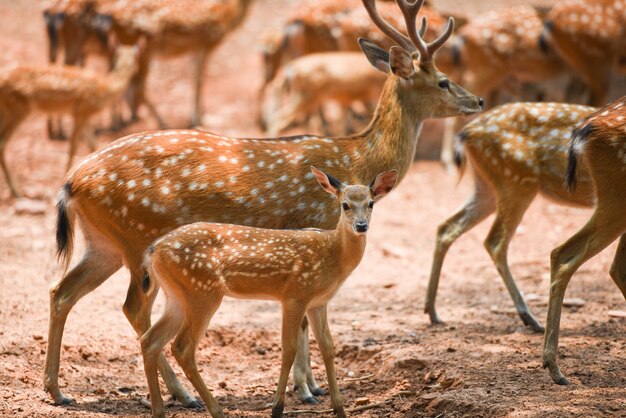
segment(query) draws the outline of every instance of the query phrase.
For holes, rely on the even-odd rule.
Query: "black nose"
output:
[[[478,104],[481,109],[485,108],[484,107],[484,99],[480,97],[478,99]]]
[[[365,222],[357,222],[355,226],[357,232],[366,232],[368,229],[368,224]]]

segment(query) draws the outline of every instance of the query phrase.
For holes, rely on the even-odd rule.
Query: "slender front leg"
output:
[[[614,282],[618,287],[626,300],[626,234],[623,234],[620,239],[619,243],[614,259],[613,263],[610,270],[610,275]]]
[[[283,416],[285,394],[288,377],[293,364],[297,349],[299,329],[305,312],[304,304],[298,301],[288,301],[283,303],[282,312],[283,316],[282,325],[282,352],[281,369],[275,399],[272,408],[272,418],[278,418]]]
[[[209,53],[208,49],[202,49],[196,58],[196,76],[195,85],[194,108],[190,126],[193,127],[201,125],[202,121],[201,121],[203,109],[202,102],[202,93],[204,82],[204,77],[207,60]]]
[[[307,316],[311,324],[312,329],[320,349],[324,362],[327,375],[332,407],[338,417],[343,418],[346,416],[342,400],[337,383],[334,365],[334,358],[335,356],[333,343],[327,320],[327,304],[307,310]]]
[[[314,396],[322,396],[326,394],[324,390],[320,388],[313,375],[310,360],[308,323],[308,321],[305,315],[299,329],[298,338],[298,346],[293,368],[294,391],[298,391],[300,399],[305,403],[314,404],[320,403]]]
[[[543,366],[548,368],[551,376],[555,383],[565,385],[570,383],[560,371],[557,362],[557,354],[562,303],[567,286],[573,274],[582,264],[605,248],[621,234],[624,230],[623,212],[611,208],[607,209],[598,206],[586,225],[562,245],[554,249],[551,254],[551,277],[548,312],[544,337],[543,358]]]

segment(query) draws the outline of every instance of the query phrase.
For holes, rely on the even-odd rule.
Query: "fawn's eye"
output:
[[[374,205],[374,201],[370,201],[368,206],[369,206],[370,209],[372,209]]]
[[[444,79],[440,81],[439,82],[438,84],[440,88],[445,89],[449,89],[450,87],[449,81],[448,79]]]
[[[349,203],[343,202],[342,205],[344,211],[348,211],[350,210],[350,206],[347,204]]]

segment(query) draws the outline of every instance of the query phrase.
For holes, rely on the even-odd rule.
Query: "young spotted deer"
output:
[[[553,45],[562,57],[582,78],[587,85],[590,91],[589,103],[596,106],[604,105],[607,99],[611,74],[616,68],[626,46],[626,0],[568,0],[557,3],[546,17],[543,36],[549,44]]]
[[[70,114],[74,121],[70,139],[69,157],[66,167],[66,172],[71,167],[79,138],[83,133],[86,124],[91,117],[121,98],[137,68],[137,58],[140,48],[120,46],[117,51],[114,67],[108,75],[98,75],[90,71],[70,66],[49,66],[45,67],[19,66],[8,68],[0,72],[0,119],[2,123],[0,127],[0,163],[12,195],[19,198],[20,194],[11,176],[5,160],[5,148],[13,133],[29,114],[34,111],[42,111],[48,114]],[[92,151],[96,149],[92,136],[87,135],[88,143]]]
[[[166,343],[176,336],[172,350],[176,359],[208,408],[213,418],[223,417],[222,411],[199,375],[195,358],[196,347],[224,296],[249,299],[268,299],[280,302],[283,310],[281,371],[271,417],[283,416],[285,390],[289,373],[296,355],[298,334],[301,322],[306,315],[316,337],[325,364],[333,409],[338,417],[346,417],[335,376],[333,344],[327,321],[327,304],[362,259],[366,244],[366,235],[374,203],[390,192],[396,182],[398,171],[393,170],[379,174],[369,186],[348,185],[311,166],[311,171],[323,189],[337,199],[342,210],[335,230],[304,229],[296,230],[276,230],[212,223],[196,223],[179,228],[159,239],[146,250],[144,289],[154,280],[163,288],[167,298],[166,309],[162,317],[140,338],[154,417],[164,416],[157,371],[158,358]]]
[[[432,323],[441,323],[435,309],[435,300],[445,254],[456,239],[479,223],[495,211],[496,217],[484,244],[506,286],[523,323],[537,332],[543,332],[543,327],[530,311],[515,283],[507,262],[508,246],[525,212],[538,193],[567,205],[588,206],[593,205],[593,193],[591,181],[586,170],[582,170],[580,186],[575,193],[569,194],[563,187],[563,177],[567,164],[567,145],[574,125],[596,109],[584,106],[554,103],[516,103],[500,106],[478,117],[465,127],[459,136],[459,153],[457,161],[463,168],[469,164],[474,178],[474,191],[462,208],[438,227],[436,243],[430,279],[428,286],[425,307]]]
[[[268,127],[266,133],[271,136],[277,135],[289,127],[301,116],[310,116],[322,108],[326,102],[333,101],[339,104],[347,111],[354,102],[361,102],[366,105],[375,102],[380,95],[384,83],[386,79],[385,75],[371,67],[363,58],[362,53],[350,52],[326,52],[306,55],[287,64],[284,68],[282,74],[277,77],[272,84],[272,93],[264,111]],[[349,127],[346,122],[343,133],[347,132]]]
[[[329,138],[304,135],[290,138],[258,139],[238,139],[205,132],[182,130],[143,132],[120,139],[82,162],[67,178],[59,200],[57,239],[59,254],[65,267],[71,262],[74,223],[78,219],[86,239],[86,252],[80,262],[52,286],[50,294],[50,321],[44,385],[57,404],[70,401],[60,391],[58,381],[60,350],[64,325],[69,311],[76,302],[103,282],[123,265],[130,269],[131,277],[124,313],[140,336],[148,329],[154,293],[147,298],[141,290],[143,252],[156,238],[182,225],[200,221],[220,222],[276,229],[313,227],[332,228],[339,217],[339,209],[329,210],[308,167],[313,165],[327,169],[351,184],[365,184],[379,172],[398,169],[398,182],[404,177],[412,163],[418,135],[424,119],[474,113],[481,111],[483,101],[450,81],[434,65],[433,56],[453,32],[452,20],[441,36],[428,44],[419,36],[415,20],[421,1],[413,5],[400,1],[411,39],[404,36],[377,15],[374,0],[363,0],[372,20],[397,44],[389,52],[366,40],[359,41],[366,56],[375,67],[388,75],[373,119],[364,131],[354,136]],[[298,353],[293,378],[303,400],[317,402],[312,395],[324,393],[315,382],[308,362],[308,329],[305,325],[300,333]],[[169,389],[184,405],[198,405],[181,386],[165,359],[161,357],[160,370]]]
[[[561,310],[564,295],[571,278],[581,265],[619,238],[618,248],[610,272],[611,277],[626,299],[626,218],[624,214],[624,205],[626,194],[626,96],[591,114],[574,129],[569,149],[569,162],[567,170],[567,184],[574,194],[579,194],[576,186],[577,162],[581,155],[591,176],[595,197],[595,210],[588,222],[575,234],[564,243],[553,250],[551,254],[551,274],[549,304],[543,350],[543,365],[547,367],[554,382],[558,384],[569,384],[568,380],[562,374],[557,363],[557,355]]]

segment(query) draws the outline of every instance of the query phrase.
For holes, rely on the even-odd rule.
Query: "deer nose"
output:
[[[368,226],[367,222],[358,222],[355,224],[355,228],[357,232],[365,232],[368,230]]]
[[[478,97],[478,104],[481,109],[484,109],[484,99],[482,97]]]

